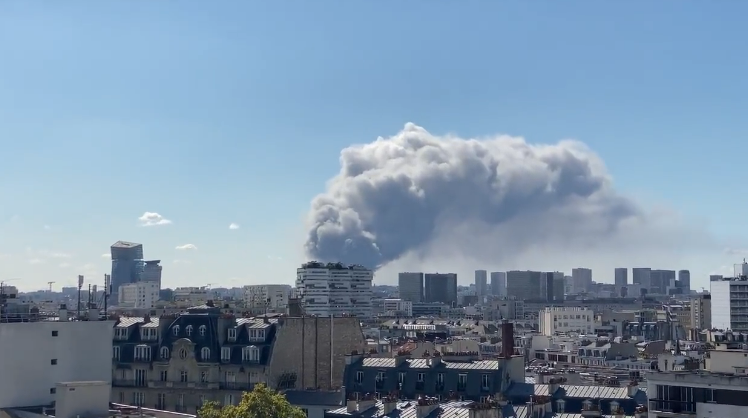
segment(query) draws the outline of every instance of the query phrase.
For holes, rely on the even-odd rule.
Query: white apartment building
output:
[[[711,315],[712,327],[717,329],[724,330],[729,329],[735,331],[744,332],[748,331],[748,278],[744,276],[737,278],[726,278],[716,281],[710,281],[711,307]]]
[[[262,285],[247,285],[243,287],[244,294],[243,298],[246,306],[252,313],[263,313],[263,311],[272,312],[284,312],[288,306],[288,302],[291,289],[291,285],[275,284],[266,284]]]
[[[159,294],[160,286],[158,282],[154,281],[143,281],[141,282],[126,284],[119,287],[118,296],[118,304],[120,307],[135,308],[143,308],[150,309],[154,308],[159,300]]]
[[[539,330],[542,335],[549,336],[553,336],[562,333],[567,333],[574,332],[582,334],[587,334],[593,332],[594,328],[594,312],[592,309],[580,307],[547,307],[539,312]]]
[[[209,300],[213,299],[212,297],[212,293],[207,287],[203,286],[204,287],[179,287],[173,290],[173,297],[175,302],[187,302],[193,305],[193,306],[203,304]]]
[[[107,397],[112,377],[112,355],[113,321],[66,321],[67,314],[62,314],[59,321],[51,321],[0,323],[0,399],[0,408],[48,405],[55,401],[57,385],[62,382],[105,382],[108,389],[104,392]]]
[[[407,317],[413,317],[413,302],[411,301],[399,299],[384,299],[383,306],[384,314],[390,316],[395,316],[399,315]]]
[[[372,317],[372,291],[373,271],[362,266],[354,265],[347,266],[340,263],[329,263],[309,262],[304,264],[297,271],[296,287],[304,313],[309,315],[328,316],[340,316],[351,315],[361,317]]]

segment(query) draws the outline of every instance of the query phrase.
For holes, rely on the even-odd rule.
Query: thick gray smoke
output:
[[[433,250],[435,242],[447,249],[454,236],[453,252],[469,254],[480,252],[508,257],[542,243],[593,245],[642,220],[643,215],[635,204],[614,191],[602,161],[584,145],[575,141],[563,141],[553,145],[530,145],[522,139],[503,136],[478,140],[434,136],[421,127],[408,123],[402,131],[390,138],[379,138],[373,143],[345,148],[341,154],[341,172],[327,184],[327,190],[313,200],[309,220],[309,229],[305,249],[309,259],[363,264],[368,267],[379,267],[408,254]]]

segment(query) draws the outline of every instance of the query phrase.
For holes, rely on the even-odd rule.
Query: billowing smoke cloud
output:
[[[327,190],[313,200],[309,218],[309,229],[305,248],[308,258],[321,261],[340,261],[374,267],[385,265],[406,255],[440,256],[434,252],[453,255],[468,255],[496,260],[514,257],[539,245],[572,246],[576,248],[594,248],[615,238],[619,244],[628,232],[646,225],[647,217],[635,203],[615,191],[602,161],[581,142],[563,141],[553,145],[532,145],[519,138],[503,136],[478,140],[434,136],[421,127],[408,123],[402,131],[390,138],[379,138],[373,143],[345,148],[341,154],[341,172],[327,184]]]

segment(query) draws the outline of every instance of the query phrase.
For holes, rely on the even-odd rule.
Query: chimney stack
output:
[[[506,319],[501,325],[502,337],[502,357],[507,358],[511,358],[514,354],[514,337],[513,324]]]

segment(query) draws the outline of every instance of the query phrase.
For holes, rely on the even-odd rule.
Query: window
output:
[[[54,330],[51,332],[52,336],[53,337],[57,337],[58,335],[58,331]]]
[[[230,361],[231,357],[231,348],[229,347],[222,347],[221,350],[221,361],[228,362],[226,361]]]
[[[192,325],[188,325],[185,329],[185,332],[187,336],[191,336],[193,329]]]
[[[166,394],[164,393],[159,393],[158,396],[157,405],[157,409],[163,410],[164,408],[165,410],[166,400]]]
[[[173,334],[174,336],[178,336],[179,335],[179,331],[180,329],[179,325],[175,325],[173,328]]]
[[[467,380],[467,374],[462,374],[462,373],[458,375],[458,382],[457,389],[458,391],[462,391],[466,390]]]
[[[118,361],[120,357],[120,347],[118,346],[114,346],[113,349],[112,357],[113,359]]]
[[[151,347],[146,345],[139,345],[135,347],[135,360],[138,361],[150,361],[151,357]]]
[[[229,329],[228,330],[228,340],[232,342],[236,340],[237,330],[236,328],[231,328]]]
[[[185,408],[184,407],[184,394],[179,394],[178,397],[178,407],[181,409]]]
[[[201,394],[200,396],[199,394],[199,405],[202,406],[207,402],[207,400],[206,396]]]
[[[143,392],[133,392],[133,405],[138,406],[143,406],[144,404],[145,397]]]
[[[115,328],[115,338],[120,340],[127,339],[128,334],[127,331],[128,331],[127,328]]]
[[[490,388],[490,379],[491,375],[489,374],[484,374],[482,375],[481,384],[481,389],[484,391],[488,391]]]
[[[244,347],[242,351],[242,360],[246,362],[260,362],[260,351],[258,347],[254,346],[250,346],[248,347]]]
[[[57,359],[51,359],[51,365],[57,365]]]
[[[418,373],[417,376],[417,382],[424,382],[425,378],[425,377],[424,373]]]
[[[356,375],[356,379],[355,382],[359,384],[363,382],[364,375],[363,371],[357,371]]]
[[[186,349],[185,348],[181,348],[179,351],[179,355],[180,359],[186,359],[188,354]]]
[[[562,413],[564,413],[565,409],[565,402],[563,399],[559,399],[558,401],[557,399],[557,412]]]
[[[204,337],[206,333],[206,327],[205,325],[201,325],[199,328],[199,333],[201,337]]]
[[[163,360],[168,360],[169,356],[169,351],[168,347],[162,347],[160,350],[160,358]]]
[[[209,361],[210,357],[210,349],[207,347],[203,347],[201,350],[201,357],[204,362],[205,362]]]
[[[56,392],[56,388],[50,388],[49,392],[51,393],[49,394],[55,394]]]
[[[234,403],[234,399],[233,394],[226,394],[225,397],[224,401],[224,405],[233,405]]]
[[[200,380],[201,383],[207,383],[208,381],[208,372],[206,371],[201,371],[201,375]]]
[[[160,381],[168,381],[168,372],[167,370],[164,370],[160,371]]]
[[[400,372],[398,375],[398,383],[402,385],[404,382],[406,373],[404,372]]]
[[[186,370],[182,370],[181,372],[180,370],[180,382],[185,383],[189,382],[188,381],[188,374]]]
[[[124,404],[125,402],[125,393],[123,392],[119,392],[119,403]]]

